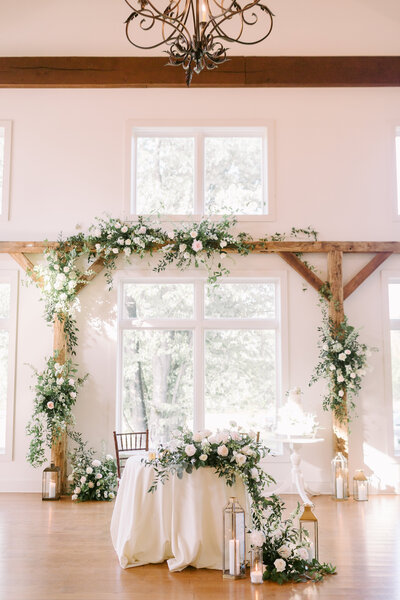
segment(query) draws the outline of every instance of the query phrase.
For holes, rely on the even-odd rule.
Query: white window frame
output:
[[[13,460],[13,442],[14,420],[15,381],[16,347],[17,321],[18,291],[18,280],[19,274],[17,270],[10,270],[0,269],[0,283],[6,283],[10,284],[10,313],[8,318],[4,319],[0,319],[0,329],[4,329],[8,331],[9,335],[8,374],[7,398],[6,413],[6,434],[5,453],[0,455],[0,462],[8,462]]]
[[[118,276],[118,344],[116,409],[115,420],[117,432],[121,429],[122,385],[122,345],[123,331],[129,329],[165,329],[190,330],[197,334],[199,342],[196,347],[195,339],[193,344],[194,358],[194,401],[193,424],[194,430],[200,430],[204,428],[204,342],[206,331],[216,329],[274,329],[276,333],[276,409],[278,412],[284,389],[287,389],[288,377],[287,326],[287,275],[285,271],[264,272],[260,275],[248,274],[239,271],[234,276],[223,278],[222,281],[228,283],[262,283],[274,281],[278,283],[276,301],[276,315],[274,319],[233,319],[202,319],[200,314],[204,314],[203,301],[203,285],[206,281],[206,276],[189,273],[185,276],[177,273],[176,277],[143,273],[137,276],[128,271],[119,271]],[[194,318],[189,320],[181,319],[151,319],[151,323],[144,325],[135,325],[132,320],[123,318],[123,286],[128,283],[187,283],[194,284]],[[279,462],[287,462],[286,456]],[[173,323],[178,324],[174,328]]]
[[[396,220],[400,220],[400,125],[396,125],[394,129],[395,133],[394,146],[394,170],[395,174],[394,181],[395,191],[394,195],[395,199],[395,214]]]
[[[8,221],[9,217],[10,182],[11,160],[11,147],[12,125],[12,120],[0,120],[0,128],[4,128],[4,135],[5,139],[4,146],[3,180],[2,193],[2,200],[0,206],[0,222]]]
[[[264,121],[210,122],[188,121],[169,122],[129,120],[127,128],[126,151],[127,159],[125,185],[125,199],[124,215],[127,219],[136,218],[138,214],[135,209],[136,140],[137,136],[156,137],[195,137],[194,200],[194,208],[193,213],[182,215],[162,214],[160,219],[164,222],[175,221],[199,221],[205,213],[203,206],[204,196],[203,184],[204,178],[204,161],[202,140],[207,136],[226,137],[263,137],[263,154],[266,159],[264,163],[262,172],[263,182],[263,202],[269,212],[265,214],[257,215],[252,214],[244,215],[236,215],[238,222],[266,222],[275,220],[274,173],[274,167],[273,160],[275,147],[274,140],[274,124],[271,120]],[[206,215],[211,220],[218,220],[222,215]],[[198,176],[202,173],[202,177]]]
[[[383,332],[384,364],[384,409],[386,416],[386,424],[387,454],[392,457],[398,462],[400,462],[400,454],[395,455],[394,440],[393,403],[392,374],[391,363],[391,331],[400,329],[400,319],[390,319],[389,304],[389,284],[394,283],[400,283],[400,271],[385,271],[381,271],[382,300]]]

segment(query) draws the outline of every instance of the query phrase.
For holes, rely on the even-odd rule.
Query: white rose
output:
[[[70,271],[70,267],[66,266],[65,266],[63,270],[65,272],[63,273],[68,273]]]
[[[203,429],[203,433],[202,431],[204,437],[208,437],[213,433],[209,430],[205,429],[204,431]]]
[[[231,434],[231,439],[235,441],[239,441],[241,438],[241,434],[236,431],[232,431]]]
[[[71,398],[75,399],[77,395],[76,392],[72,391],[71,391],[69,395],[70,395]]]
[[[100,229],[98,227],[94,232],[94,237],[101,237],[102,233]]]
[[[66,293],[62,293],[61,295],[60,293],[60,299],[61,301],[65,301],[67,299],[67,295]]]
[[[128,231],[128,227],[125,225],[121,228],[121,232],[124,233],[126,233]]]
[[[188,260],[188,258],[189,260],[191,256],[190,253],[186,252],[184,254],[184,258]]]
[[[86,469],[86,473],[88,474],[92,474],[93,472],[93,468],[89,466]]]
[[[59,270],[59,266],[60,265],[56,264],[54,265],[54,269],[58,271]]]
[[[68,384],[71,386],[74,386],[75,384],[75,380],[71,378],[68,380]]]
[[[80,481],[82,484],[86,482],[86,476],[82,476],[80,479]]]
[[[71,290],[76,287],[77,283],[76,281],[72,280],[71,279],[68,283],[68,288]]]
[[[115,228],[117,228],[117,229],[121,228],[121,223],[117,222],[115,224]]]
[[[345,353],[346,355],[350,355],[351,353],[351,351],[347,349],[346,348]]]
[[[255,481],[259,481],[259,473],[257,468],[255,467],[253,467],[250,472],[251,476]]]
[[[340,384],[341,383],[345,380],[344,379],[343,375],[339,374],[341,375],[338,375],[337,380]]]
[[[104,494],[103,494],[106,499],[108,496],[108,492],[106,491],[104,491]]]
[[[332,363],[329,368],[332,372],[333,371],[337,369],[336,368]]]
[[[209,436],[208,437],[208,442],[211,444],[219,443],[218,438],[216,434],[214,434]]]
[[[89,489],[90,488],[94,488],[94,482],[90,481],[88,484]]]
[[[196,442],[201,442],[203,438],[203,434],[201,432],[197,432],[193,434],[193,441]]]
[[[353,371],[351,374],[350,372],[350,377],[353,379],[357,378],[356,377],[356,375]]]
[[[95,246],[96,251],[99,252],[101,248],[101,244],[100,243],[96,243]]]
[[[108,454],[106,456],[107,461],[108,460],[114,460],[114,457],[112,455]]]
[[[194,455],[196,452],[196,447],[192,444],[190,444],[185,447],[185,451],[186,455],[190,457]]]
[[[167,233],[167,237],[172,240],[174,239],[174,231],[168,231]]]
[[[277,551],[279,555],[283,558],[288,559],[291,554],[292,553],[289,547],[285,545],[282,545]]]
[[[64,378],[60,377],[59,379],[58,377],[56,381],[57,385],[61,386],[64,382]]]
[[[263,532],[255,530],[250,533],[249,540],[251,545],[254,546],[259,547],[263,546],[263,545],[265,541],[265,536]]]
[[[112,251],[114,254],[118,254],[119,253],[119,249],[117,248],[113,248]]]
[[[125,245],[129,246],[130,244],[131,246],[131,238],[130,240],[129,238],[125,240]]]
[[[286,567],[286,563],[285,560],[281,559],[277,559],[274,561],[274,565],[277,572],[282,572],[284,571]]]
[[[185,251],[187,247],[187,245],[185,244],[180,244],[179,246],[179,250],[181,253],[185,252]]]
[[[101,466],[101,461],[97,459],[94,459],[91,464],[93,467],[97,467]]]
[[[141,226],[137,231],[138,234],[145,234],[147,230],[147,228],[143,226]]]
[[[241,466],[246,462],[247,458],[245,455],[241,453],[237,453],[235,456],[235,460],[238,465]]]
[[[96,473],[95,477],[96,479],[100,479],[102,478],[102,474],[100,473]]]
[[[117,243],[121,245],[124,245],[125,243],[125,242],[124,238],[120,237],[122,238],[118,238]]]
[[[342,390],[341,389],[338,393],[339,396],[342,397],[344,396],[344,391]]]
[[[190,235],[193,239],[197,237],[197,231],[193,230],[190,233]]]
[[[208,457],[207,454],[201,454],[199,458],[200,460],[204,462],[206,461]]]
[[[77,500],[78,496],[77,494],[73,494],[71,497],[72,500]]]
[[[228,448],[224,445],[222,445],[218,447],[217,452],[220,456],[225,457],[227,456],[229,452]]]
[[[338,355],[338,359],[341,361],[345,361],[346,359],[346,354],[343,352],[342,352]]]
[[[79,494],[81,492],[81,488],[79,487],[75,487],[74,492],[75,494]]]
[[[72,482],[74,477],[73,476],[72,472],[68,477],[68,481]]]
[[[224,240],[223,239],[220,243],[220,247],[223,248],[227,246],[227,242]]]
[[[294,553],[297,556],[301,559],[304,560],[308,560],[309,558],[309,554],[307,549],[303,547],[296,549]]]
[[[112,492],[109,492],[109,498],[113,499],[115,496],[116,495]]]
[[[177,440],[171,440],[173,441],[169,442],[168,447],[171,452],[174,452],[178,449],[179,445],[179,441]]]
[[[322,348],[324,351],[328,351],[329,349],[329,348],[328,344],[323,344]]]

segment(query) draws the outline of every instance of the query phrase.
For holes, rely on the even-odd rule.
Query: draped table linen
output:
[[[155,492],[147,493],[155,478],[154,468],[142,464],[140,455],[128,458],[120,484],[111,521],[111,538],[122,568],[126,568],[167,561],[170,571],[180,571],[189,565],[199,568],[222,569],[222,512],[230,497],[236,495],[242,507],[246,507],[245,487],[239,478],[232,488],[227,486],[224,479],[217,476],[213,468],[201,468],[190,474],[185,473],[181,480],[175,475],[170,475],[168,481],[163,484],[159,483]]]

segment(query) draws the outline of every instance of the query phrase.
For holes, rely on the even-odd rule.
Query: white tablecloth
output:
[[[154,470],[150,467],[145,467],[140,457],[131,457],[127,461],[117,496],[111,523],[111,531],[112,541],[122,567],[126,568],[152,563],[159,563],[167,560],[170,571],[179,571],[190,565],[199,568],[222,569],[222,519],[223,509],[231,496],[236,496],[242,507],[246,507],[245,489],[242,481],[237,481],[233,487],[227,487],[224,479],[217,476],[213,468],[201,468],[191,474],[184,474],[182,480],[172,475],[165,484],[159,484],[155,492],[147,493],[154,479]]]

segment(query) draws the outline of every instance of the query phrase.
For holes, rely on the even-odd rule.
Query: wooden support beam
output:
[[[252,252],[261,253],[285,252],[300,253],[326,253],[335,250],[345,253],[379,253],[383,252],[400,253],[400,242],[387,242],[365,241],[354,242],[338,241],[286,241],[274,242],[252,241],[248,243],[252,248]],[[44,252],[48,248],[58,249],[58,242],[42,242],[0,241],[0,253],[12,253],[39,254]],[[234,249],[225,248],[223,252],[236,253]],[[162,248],[161,244],[155,247]]]
[[[341,251],[334,250],[328,253],[328,279],[330,286],[331,297],[329,305],[329,317],[337,328],[344,320],[343,293],[343,276],[342,271],[343,255]],[[348,442],[349,436],[347,423],[339,421],[333,416],[333,448],[335,453],[340,452],[347,458],[348,456]],[[344,406],[347,400],[345,395],[343,400]],[[343,414],[346,419],[347,409]]]
[[[230,56],[228,61],[222,64],[216,70],[205,70],[199,75],[193,77],[191,87],[353,87],[400,86],[400,56]],[[65,57],[0,57],[0,87],[106,88],[153,87],[186,87],[185,74],[182,68],[167,66],[167,57],[138,56],[134,57]]]
[[[319,292],[324,285],[324,282],[302,261],[295,254],[287,252],[278,252],[279,256],[288,264],[299,274],[304,278],[306,282]]]
[[[344,286],[343,296],[346,300],[378,267],[393,253],[389,252],[383,252],[376,255]]]
[[[87,283],[93,280],[96,276],[104,267],[104,257],[99,257],[91,264],[89,268],[90,268],[91,274],[86,277],[83,277],[81,282],[76,286],[76,292],[78,293],[85,287]]]
[[[53,440],[51,451],[51,461],[60,468],[61,474],[61,493],[66,493],[67,491],[66,461],[67,455],[67,436],[64,432],[60,437]],[[53,348],[54,354],[57,354],[57,360],[60,364],[64,364],[66,360],[66,341],[64,325],[64,320],[60,314],[61,318],[60,320],[57,315],[54,324],[54,335]]]
[[[10,253],[10,255],[19,265],[26,273],[29,273],[29,276],[43,288],[43,282],[42,278],[38,277],[34,271],[34,265],[31,260],[22,253]]]

